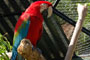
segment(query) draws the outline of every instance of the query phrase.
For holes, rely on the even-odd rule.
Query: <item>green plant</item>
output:
[[[1,33],[0,36],[0,60],[9,60],[9,58],[6,53],[6,52],[11,51],[12,47],[10,44],[10,43],[6,37],[4,36],[7,34],[2,35]]]

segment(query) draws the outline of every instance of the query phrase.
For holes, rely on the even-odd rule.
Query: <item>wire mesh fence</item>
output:
[[[67,0],[61,0],[58,5],[57,8],[57,9],[63,13],[70,18],[76,21],[77,21],[78,17],[77,8],[77,4],[80,3],[82,4],[87,3],[88,7],[88,10],[87,15],[85,19],[85,21],[83,25],[85,27],[89,30],[90,30],[90,0],[77,0],[73,1],[75,0],[71,0],[65,1]],[[87,55],[85,56],[89,55],[90,57],[90,36],[86,35],[85,33],[81,32],[80,37],[79,36],[76,48],[76,51],[77,55]]]

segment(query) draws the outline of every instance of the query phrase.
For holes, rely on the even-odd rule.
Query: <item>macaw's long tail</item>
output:
[[[11,60],[15,60],[17,56],[18,53],[17,52],[15,49],[13,49],[12,54]]]

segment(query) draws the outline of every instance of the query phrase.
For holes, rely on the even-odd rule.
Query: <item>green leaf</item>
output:
[[[7,50],[11,51],[12,47],[10,44],[10,43],[6,37],[5,36],[5,35],[0,34],[0,60],[9,60],[9,58],[6,53],[6,51],[9,51]]]

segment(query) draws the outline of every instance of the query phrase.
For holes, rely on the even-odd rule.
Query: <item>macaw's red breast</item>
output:
[[[28,32],[26,39],[29,39],[34,46],[36,46],[37,42],[40,38],[42,33],[43,25],[43,21],[38,18],[34,16],[31,16],[32,22],[31,20]]]
[[[51,6],[51,3],[46,1],[37,1],[33,3],[32,3],[20,17],[16,25],[15,30],[15,34],[18,30],[19,33],[19,29],[20,30],[24,27],[20,28],[21,26],[21,24],[22,26],[24,22],[28,21],[28,17],[30,17],[30,24],[28,32],[26,38],[29,39],[30,39],[30,40],[35,47],[37,42],[40,38],[42,33],[42,29],[43,25],[42,27],[43,23],[43,17],[41,13],[40,12],[40,5],[43,3],[45,3],[49,6]],[[22,31],[25,32],[27,31]],[[26,27],[27,27],[27,26],[26,25]]]
[[[43,17],[40,11],[40,5],[43,3],[48,4],[46,5],[51,6],[51,3],[46,1],[37,1],[33,3],[26,9],[25,13],[29,13],[30,15],[30,24],[27,36],[27,37],[25,38],[30,39],[31,42],[35,47],[38,40],[39,40],[42,34],[43,25],[42,27],[43,23]]]

